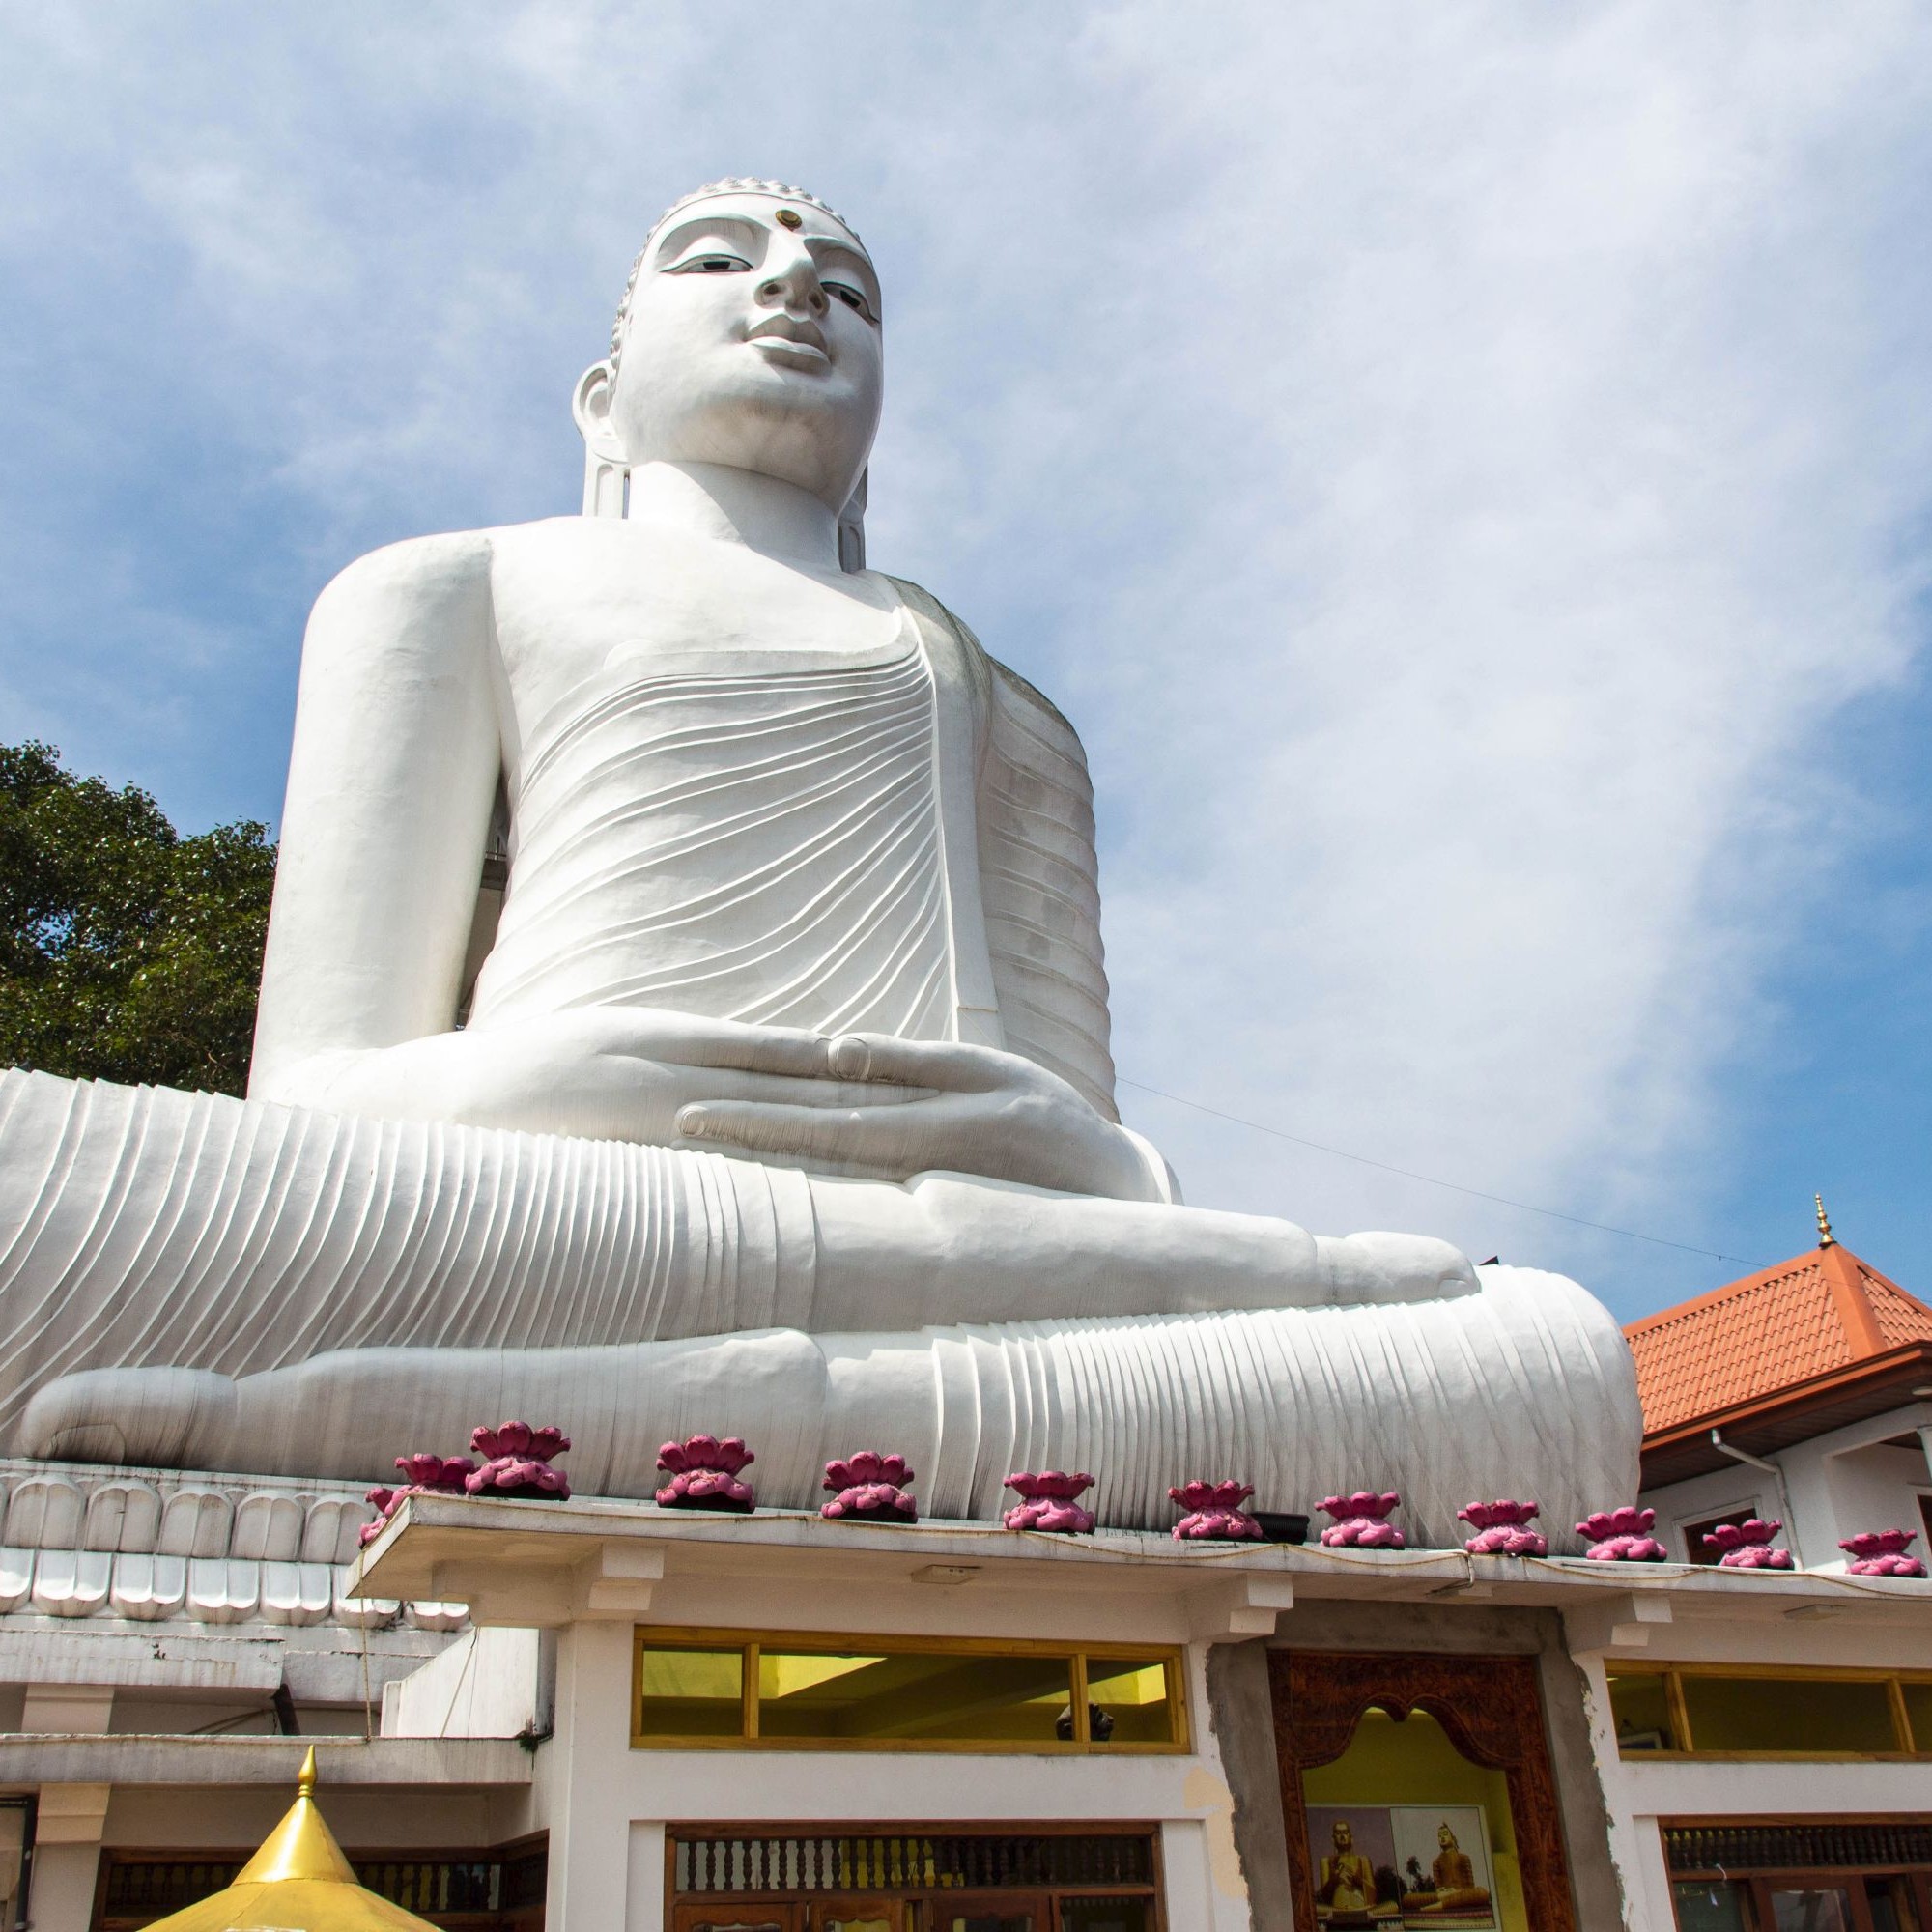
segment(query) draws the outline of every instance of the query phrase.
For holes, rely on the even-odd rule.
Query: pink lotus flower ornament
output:
[[[671,1475],[670,1483],[654,1493],[659,1507],[701,1509],[750,1514],[754,1507],[754,1492],[750,1485],[738,1479],[741,1470],[756,1460],[739,1437],[719,1438],[701,1433],[681,1443],[668,1442],[661,1447],[657,1466]]]
[[[1853,1559],[1847,1566],[1847,1574],[1924,1578],[1927,1575],[1926,1566],[1921,1560],[1907,1553],[1909,1545],[1916,1540],[1916,1532],[1892,1528],[1885,1530],[1861,1532],[1841,1541],[1839,1545]]]
[[[1577,1533],[1589,1543],[1584,1554],[1589,1560],[1613,1562],[1624,1561],[1664,1561],[1669,1556],[1665,1547],[1651,1534],[1655,1520],[1655,1511],[1647,1508],[1623,1506],[1611,1511],[1594,1513],[1576,1525]]]
[[[1459,1519],[1468,1522],[1478,1533],[1464,1542],[1466,1553],[1547,1557],[1548,1548],[1547,1536],[1527,1526],[1540,1511],[1536,1501],[1521,1502],[1504,1499],[1489,1503],[1470,1502],[1458,1512]]]
[[[1091,1534],[1095,1528],[1095,1516],[1076,1500],[1094,1482],[1092,1474],[1049,1471],[1010,1473],[1004,1484],[1023,1497],[1021,1503],[1004,1512],[1003,1522],[1009,1531],[1038,1530],[1069,1534]]]
[[[1264,1541],[1261,1525],[1239,1506],[1254,1493],[1253,1486],[1231,1479],[1216,1482],[1195,1479],[1168,1490],[1169,1497],[1188,1512],[1173,1526],[1172,1535],[1176,1540]]]
[[[395,1466],[404,1474],[409,1490],[424,1492],[463,1492],[469,1475],[474,1471],[476,1464],[471,1456],[445,1458],[438,1454],[417,1452],[410,1456],[396,1458]]]
[[[551,1458],[571,1448],[569,1438],[554,1427],[535,1429],[521,1421],[508,1421],[493,1429],[481,1425],[472,1432],[471,1446],[487,1461],[465,1479],[465,1487],[471,1495],[491,1494],[498,1498],[564,1500],[571,1494],[567,1474],[550,1466]]]
[[[1773,1538],[1783,1525],[1779,1520],[1762,1520],[1754,1517],[1740,1524],[1723,1524],[1701,1537],[1705,1547],[1721,1551],[1719,1567],[1733,1569],[1789,1571],[1796,1567],[1788,1548],[1771,1547]]]
[[[918,1520],[917,1501],[903,1490],[917,1476],[901,1455],[883,1456],[868,1450],[827,1463],[824,1488],[838,1492],[831,1501],[821,1506],[820,1516],[828,1520],[880,1520],[907,1522]]]
[[[1398,1492],[1378,1492],[1363,1491],[1345,1495],[1332,1495],[1321,1500],[1319,1507],[1335,1520],[1321,1535],[1321,1544],[1329,1547],[1401,1550],[1406,1546],[1403,1532],[1385,1520],[1402,1501]]]
[[[395,1465],[407,1480],[400,1488],[375,1487],[366,1492],[365,1499],[379,1511],[377,1518],[358,1532],[358,1541],[363,1547],[375,1540],[409,1496],[415,1494],[464,1493],[467,1477],[476,1466],[469,1457],[444,1458],[434,1453],[420,1452],[395,1459]]]
[[[365,1492],[365,1500],[378,1512],[374,1520],[362,1525],[358,1533],[358,1546],[365,1547],[381,1534],[388,1520],[400,1506],[407,1492],[384,1486],[377,1486]]]

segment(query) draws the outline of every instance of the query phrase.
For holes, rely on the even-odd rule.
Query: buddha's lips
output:
[[[830,357],[822,331],[814,324],[779,316],[754,325],[748,332],[748,340],[760,346],[792,354],[810,361],[829,361]]]

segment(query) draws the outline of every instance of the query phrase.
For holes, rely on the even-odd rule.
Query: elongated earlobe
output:
[[[864,520],[868,489],[869,466],[862,472],[859,480],[839,516],[838,527],[839,558],[842,569],[848,573],[860,573],[866,569]]]
[[[586,453],[582,515],[622,517],[629,462],[609,415],[615,375],[611,364],[607,359],[591,366],[580,379],[573,395],[572,413],[584,441]]]

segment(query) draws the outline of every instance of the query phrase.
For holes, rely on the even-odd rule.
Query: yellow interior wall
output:
[[[1440,1724],[1421,1711],[1399,1722],[1378,1709],[1365,1714],[1347,1751],[1337,1760],[1303,1774],[1303,1799],[1307,1804],[1377,1807],[1393,1805],[1481,1804],[1488,1822],[1498,1921],[1504,1932],[1530,1932],[1522,1891],[1505,1774],[1473,1763],[1459,1752]]]

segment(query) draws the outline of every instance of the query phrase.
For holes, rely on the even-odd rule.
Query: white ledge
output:
[[[1908,1579],[1851,1577],[1839,1572],[1740,1572],[1684,1564],[1610,1564],[1572,1558],[1471,1557],[1460,1550],[1376,1551],[1305,1545],[1180,1542],[1160,1534],[1104,1530],[1089,1536],[1015,1533],[983,1523],[937,1520],[906,1525],[827,1521],[811,1512],[762,1509],[751,1516],[661,1510],[649,1502],[586,1498],[558,1502],[412,1495],[352,1567],[347,1587],[358,1595],[412,1599],[463,1596],[478,1625],[555,1626],[586,1619],[647,1615],[656,1591],[678,1581],[781,1575],[804,1583],[882,1585],[944,1579],[975,1591],[1049,1590],[1189,1600],[1190,1621],[1202,1634],[1264,1634],[1270,1614],[1314,1598],[1447,1602],[1474,1597],[1488,1604],[1577,1609],[1602,1604],[1615,1626],[1668,1619],[1627,1607],[1634,1598],[1669,1600],[1675,1616],[1778,1617],[1804,1605],[1827,1605],[1882,1621],[1918,1620],[1932,1606],[1932,1586]]]
[[[294,1786],[307,1749],[315,1748],[320,1786],[382,1786],[500,1787],[529,1784],[535,1756],[513,1740],[445,1739],[346,1739],[322,1736],[81,1736],[0,1734],[0,1784],[99,1783],[115,1785]]]

